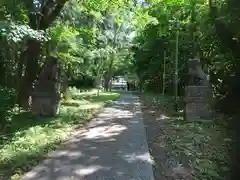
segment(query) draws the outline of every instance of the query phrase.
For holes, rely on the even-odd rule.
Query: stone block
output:
[[[31,112],[34,114],[45,116],[54,116],[58,114],[59,113],[60,103],[61,96],[59,92],[59,94],[51,95],[43,93],[36,93],[32,95],[32,101],[31,108]]]
[[[189,86],[187,87],[186,88],[185,107],[185,117],[187,120],[208,119],[212,119],[212,110],[211,106],[212,96],[211,88],[210,88],[207,86]]]

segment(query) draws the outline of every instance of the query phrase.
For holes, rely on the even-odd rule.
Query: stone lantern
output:
[[[202,120],[212,119],[212,110],[211,106],[212,102],[212,91],[208,77],[203,71],[201,66],[200,59],[198,58],[193,58],[195,59],[190,59],[188,62],[188,66],[189,70],[188,75],[190,76],[190,80],[185,90],[185,118],[188,120],[193,120],[204,119]]]

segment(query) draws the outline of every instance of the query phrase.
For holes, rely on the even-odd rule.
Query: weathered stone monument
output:
[[[208,119],[212,119],[212,110],[211,106],[212,100],[212,90],[207,75],[203,72],[199,58],[189,59],[188,64],[189,72],[188,72],[190,79],[189,83],[185,90],[185,118],[188,120]]]
[[[60,69],[58,65],[58,59],[54,57],[50,57],[46,62],[42,69],[42,70],[37,81],[35,85],[34,91],[32,95],[31,111],[35,114],[47,116],[53,116],[57,114],[58,114],[60,103],[61,96],[60,89]]]

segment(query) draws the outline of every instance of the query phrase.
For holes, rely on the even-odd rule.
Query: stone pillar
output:
[[[60,101],[61,97],[60,93],[52,94],[45,92],[34,92],[32,95],[32,101],[31,112],[34,114],[45,116],[54,116],[58,114],[59,113],[60,105]]]
[[[195,59],[191,59],[188,61],[189,73],[188,73],[190,78],[189,85],[186,87],[185,92],[185,119],[189,120],[206,119],[212,119],[213,112],[211,107],[212,105],[212,89],[206,74],[203,71],[201,67],[200,59],[198,58],[193,58]]]
[[[60,90],[60,86],[61,84],[60,79],[60,75],[61,73],[60,68],[58,65],[58,61],[56,58],[52,57],[48,59],[43,67],[38,79],[36,82],[35,86],[34,91],[32,94],[31,112],[34,114],[46,116],[55,116],[59,111],[61,95]]]
[[[212,114],[213,116],[211,105],[212,97],[211,99],[212,95],[211,89],[207,86],[187,86],[186,89],[185,94],[186,92],[185,99],[185,118],[188,120],[194,120],[203,119],[208,120],[212,119]]]

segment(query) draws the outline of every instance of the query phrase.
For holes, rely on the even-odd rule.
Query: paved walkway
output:
[[[126,93],[121,95],[121,97],[111,108],[107,108],[96,118],[91,121],[84,130],[80,130],[64,145],[58,150],[51,154],[48,159],[28,173],[21,180],[154,180],[150,156],[146,139],[145,131],[142,119],[142,115],[139,102],[138,97]]]

